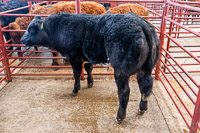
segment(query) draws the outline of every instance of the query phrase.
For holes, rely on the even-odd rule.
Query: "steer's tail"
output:
[[[160,56],[159,57],[160,53],[159,55],[160,51],[160,43],[158,38],[157,33],[154,27],[149,23],[148,28],[146,27],[145,26],[143,30],[148,43],[149,49],[149,54],[146,61],[147,64],[145,65],[151,66],[151,68],[155,67],[155,65],[156,65],[158,61]]]
[[[151,35],[152,39],[152,43],[153,47],[152,49],[153,59],[153,66],[154,68],[157,63],[159,59],[160,55],[160,42],[158,38],[157,33],[155,29],[152,29],[152,37]]]

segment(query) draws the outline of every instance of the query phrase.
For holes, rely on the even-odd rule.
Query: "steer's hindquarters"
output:
[[[109,44],[106,48],[111,64],[112,65],[114,69],[114,73],[116,84],[118,88],[119,106],[119,108],[117,116],[117,119],[120,123],[126,116],[126,110],[129,98],[130,91],[129,84],[129,77],[142,69],[145,69],[145,65],[147,61],[150,52],[148,42],[142,29],[140,26],[132,25],[133,29],[128,29],[131,27],[121,26],[121,31],[120,33],[113,31],[116,36],[116,39],[115,37],[111,37],[112,40],[109,40]],[[115,31],[119,31],[118,29]]]
[[[148,56],[144,64],[141,69],[137,72],[137,79],[141,94],[141,99],[139,109],[139,113],[142,114],[147,110],[147,106],[148,98],[152,92],[153,82],[152,75],[151,77],[153,67],[155,66],[159,58],[159,53],[160,49],[158,37],[156,32],[154,28],[150,27],[152,28],[149,28],[149,32],[145,32],[149,48],[149,51]]]

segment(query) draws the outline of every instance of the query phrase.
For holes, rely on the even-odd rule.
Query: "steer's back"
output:
[[[61,13],[59,19],[58,17],[55,21],[50,22],[59,25],[57,30],[54,30],[56,34],[59,34],[61,49],[57,51],[63,52],[64,50],[66,56],[72,56],[76,53],[76,57],[81,58],[93,64],[105,63],[110,62],[114,66],[119,66],[123,67],[127,66],[130,67],[141,68],[149,56],[150,56],[153,65],[154,63],[154,55],[156,61],[157,52],[159,48],[158,39],[155,30],[151,24],[142,18],[134,14],[120,14],[98,15],[92,15],[80,14],[78,15]]]
[[[82,41],[86,43],[82,44],[83,50],[85,56],[88,61],[94,64],[99,63],[111,62],[112,65],[117,67],[121,66],[122,67],[130,67],[135,69],[132,73],[135,73],[136,70],[142,67],[149,57],[152,61],[152,65],[155,65],[158,59],[159,49],[159,43],[157,35],[153,26],[149,22],[138,16],[134,14],[126,14],[124,15],[118,14],[114,15],[108,15],[91,17],[89,22],[86,23],[90,25],[86,28],[87,35],[86,33],[86,39]]]

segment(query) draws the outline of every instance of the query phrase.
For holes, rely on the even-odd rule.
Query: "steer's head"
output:
[[[27,46],[31,46],[36,45],[45,46],[45,44],[47,41],[48,36],[47,35],[46,30],[45,32],[43,21],[44,23],[44,18],[42,18],[39,16],[35,16],[34,18],[29,25],[26,31],[21,39],[21,42]]]

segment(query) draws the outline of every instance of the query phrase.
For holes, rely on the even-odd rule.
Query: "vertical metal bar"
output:
[[[178,17],[182,17],[183,13],[183,8],[181,8],[180,11],[180,16]],[[180,23],[181,23],[182,19],[181,18],[177,21]],[[178,28],[178,32],[179,32],[181,27],[179,25]],[[181,34],[177,33],[177,38],[179,38],[179,35]]]
[[[175,31],[177,32],[174,34],[174,38],[176,38],[177,33],[178,29],[178,25],[176,25]],[[179,12],[178,17],[180,17],[180,7],[177,7],[178,12],[178,14]],[[179,22],[179,19],[176,21]]]
[[[174,20],[175,16],[175,8],[177,7],[173,6],[171,19]],[[172,29],[174,24],[171,22],[170,23],[169,31],[169,35],[170,37],[172,33]],[[169,51],[170,45],[170,39],[168,37],[167,45],[167,49],[165,50]]]
[[[75,0],[76,2],[76,14],[82,13],[81,12],[81,5],[80,0]]]
[[[32,3],[31,1],[28,1],[29,11],[30,12],[31,11]]]
[[[176,17],[176,13],[177,7],[176,5],[175,8],[174,17]],[[173,32],[175,28],[176,31],[176,25],[173,25],[172,30]],[[175,39],[175,34],[177,33],[174,33],[174,37]],[[175,21],[175,18],[174,19]]]
[[[185,9],[185,13],[184,17],[189,17],[189,16],[185,14],[188,13],[188,9]],[[189,19],[186,19],[186,24],[188,24]]]
[[[117,5],[117,2],[111,2],[111,8],[114,7],[118,6]]]
[[[161,48],[160,51],[161,54],[163,50],[162,49],[162,48],[164,45],[165,33],[164,35],[166,28],[166,21],[165,17],[167,16],[168,12],[168,5],[167,0],[165,0],[164,3],[163,11],[162,16],[161,26],[160,33],[160,45]],[[158,80],[160,75],[161,61],[162,56],[160,56],[160,59],[156,67],[155,75],[155,79]]]
[[[147,3],[145,2],[145,8],[147,8]],[[146,1],[146,0],[145,0]]]
[[[174,25],[171,21],[170,23],[169,32],[169,36],[171,36],[173,29],[173,25]],[[174,20],[175,16],[175,11],[176,7],[174,6],[173,6],[171,19]],[[168,38],[167,45],[167,47],[166,49],[169,53],[170,43],[170,38]],[[164,71],[165,74],[166,70],[166,68],[165,66],[163,71]],[[167,65],[167,61],[165,58],[165,62]],[[167,52],[166,54],[167,59],[168,57]]]
[[[4,46],[5,42],[4,41],[2,29],[1,22],[0,23],[0,45],[1,43],[2,56],[4,59],[2,61],[4,67],[5,65],[5,70],[4,70],[7,77],[7,81],[9,82],[12,81],[11,73],[8,60],[7,57],[6,50]]]
[[[200,88],[199,86],[199,90],[196,102],[194,113],[192,119],[191,128],[190,129],[190,133],[197,133],[199,121],[200,121]]]

